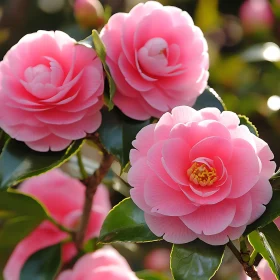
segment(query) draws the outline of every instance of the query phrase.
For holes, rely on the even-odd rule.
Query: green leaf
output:
[[[102,111],[102,123],[98,131],[101,143],[102,143],[106,150],[112,154],[116,157],[123,167],[128,163],[129,159],[129,151],[133,148],[131,143],[135,138],[138,132],[144,127],[150,124],[149,120],[145,121],[139,121],[133,120],[127,117],[115,107],[113,111],[109,111],[105,108]]]
[[[22,269],[20,275],[20,280],[54,280],[61,267],[61,244],[56,244],[56,245],[42,249],[34,254],[27,260]]]
[[[280,202],[279,204],[280,198],[280,191],[278,190],[274,190],[273,192],[273,196],[271,200],[266,207],[266,209],[264,213],[261,217],[251,224],[247,226],[247,227],[244,233],[243,234],[244,236],[259,228],[261,228],[269,224],[270,223],[280,215]]]
[[[2,150],[5,145],[5,144],[10,138],[4,131],[0,129],[0,155],[2,151]]]
[[[243,115],[238,115],[238,116],[240,120],[240,125],[244,125],[247,126],[251,133],[252,133],[258,137],[259,137],[258,131],[257,129],[249,119],[247,116]]]
[[[108,105],[109,110],[112,110],[114,106],[113,102],[112,101],[113,98],[116,90],[116,86],[114,81],[112,77],[108,66],[106,63],[106,50],[104,45],[99,36],[98,32],[95,30],[93,30],[92,33],[92,37],[95,50],[103,65],[106,75],[109,87],[109,96],[106,95],[107,91],[105,91],[105,100],[107,107]]]
[[[171,254],[171,269],[173,276],[175,280],[207,280],[212,278],[218,269],[222,261],[225,249],[225,245],[221,246],[212,246],[203,242],[197,239],[192,242],[186,244],[180,245],[174,245]]]
[[[276,274],[276,269],[274,264],[271,258],[270,257],[269,253],[264,245],[264,243],[263,239],[258,230],[256,230],[249,234],[248,237],[249,241],[252,246],[258,253],[262,255],[262,256],[269,264],[274,274]]]
[[[262,238],[263,243],[274,265],[273,270],[275,266],[275,274],[278,280],[279,278],[280,280],[280,241],[279,243],[280,237],[280,232],[277,227],[274,223],[270,223],[270,224],[261,229],[260,230],[260,235]]]
[[[93,48],[96,52],[101,61],[106,74],[107,80],[108,83],[105,82],[105,88],[104,95],[105,103],[110,111],[111,110],[112,110],[114,106],[112,100],[114,96],[116,90],[116,86],[114,81],[112,77],[108,66],[106,63],[106,49],[102,41],[99,36],[98,32],[95,30],[93,30],[91,35],[86,38],[85,39],[78,42],[78,44],[81,44],[85,46]],[[108,90],[106,90],[107,86],[108,84]]]
[[[138,208],[134,203],[131,198],[126,198],[117,205],[110,211],[103,224],[99,238],[99,242],[105,243],[109,243],[118,241],[145,242],[149,242],[156,241],[161,239],[153,234],[150,230],[146,224],[143,211]]]
[[[280,190],[280,169],[278,169],[278,171],[274,174],[270,180],[272,186],[274,190]]]
[[[219,95],[217,94],[215,90],[209,87],[207,87],[204,91],[197,99],[194,105],[193,106],[194,109],[198,110],[209,107],[213,107],[218,108],[221,112],[227,109],[223,101]]]
[[[9,192],[1,192],[0,195],[0,271],[2,271],[7,261],[16,245],[24,238],[32,232],[36,227],[40,225],[42,221],[48,219],[48,216],[43,206],[35,199],[29,196],[15,191]]]
[[[15,140],[9,140],[6,144],[0,157],[0,190],[3,190],[15,185],[27,178],[41,174],[61,165],[66,162],[69,158],[78,152],[82,145],[83,141],[81,140],[75,141],[65,150],[58,152],[37,152],[33,150],[26,146],[23,142],[19,142]]]
[[[146,270],[142,271],[136,272],[137,277],[142,280],[169,280],[169,278],[165,275],[161,273],[149,270]]]

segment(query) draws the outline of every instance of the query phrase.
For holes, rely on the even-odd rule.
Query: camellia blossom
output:
[[[162,116],[157,124],[151,124],[140,131],[133,142],[134,149],[130,152],[131,169],[128,174],[128,182],[132,186],[131,197],[138,207],[144,211],[146,223],[154,234],[172,243],[186,243],[198,238],[209,244],[216,245],[224,244],[241,236],[247,225],[253,222],[265,212],[265,206],[272,198],[272,188],[269,181],[277,165],[272,160],[273,154],[266,142],[252,134],[246,126],[239,125],[240,121],[235,113],[228,111],[221,112],[215,108],[207,108],[197,111],[187,106],[181,106],[173,109],[171,114],[167,112]]]
[[[72,270],[65,270],[59,275],[57,280],[79,280],[83,279],[94,280],[138,280],[134,272],[132,272],[127,262],[115,249],[109,247],[105,247],[98,250],[93,253],[84,255],[74,266]]]
[[[19,190],[24,193],[31,195],[38,199],[47,209],[53,218],[59,223],[66,227],[74,230],[78,226],[82,212],[84,200],[84,185],[76,179],[70,177],[58,170],[54,170],[42,175],[27,180],[21,185]],[[24,264],[31,255],[40,250],[47,247],[58,243],[69,238],[68,234],[60,230],[49,221],[44,221],[28,236],[17,245],[9,259],[4,271],[4,278],[8,280],[19,280],[20,272]],[[109,193],[105,186],[100,185],[95,194],[88,227],[86,232],[85,241],[98,236],[103,222],[111,207],[109,199]],[[73,243],[69,242],[62,245],[62,261],[66,262],[76,255],[77,251]]]
[[[61,31],[38,31],[38,32],[24,36],[5,56],[0,65],[0,127],[13,138],[24,142],[31,148],[37,151],[57,151],[65,149],[73,140],[84,138],[87,133],[93,133],[101,125],[101,115],[99,111],[103,104],[102,95],[104,87],[104,77],[102,65],[94,50],[82,45],[78,45],[76,41]]]
[[[175,7],[163,6],[154,0],[136,5],[129,13],[118,13],[112,16],[101,32],[101,37],[106,47],[107,55],[106,60],[117,87],[113,101],[125,115],[138,120],[145,120],[152,116],[159,117],[164,113],[179,105],[193,105],[196,99],[206,87],[208,76],[209,60],[207,43],[200,29],[194,25],[193,21],[189,14]]]

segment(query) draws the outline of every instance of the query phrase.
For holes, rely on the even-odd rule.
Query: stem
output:
[[[261,279],[256,271],[254,266],[249,264],[249,263],[244,261],[242,258],[241,254],[237,249],[232,242],[233,241],[230,241],[226,244],[233,253],[237,259],[241,264],[242,265],[244,270],[249,277],[253,280],[261,280]]]
[[[74,233],[74,231],[70,230],[72,229],[67,228],[60,224],[54,219],[50,216],[49,215],[48,220],[52,223],[56,226],[56,227],[62,231],[63,231],[71,235],[72,237]]]
[[[83,212],[81,219],[80,225],[76,233],[75,240],[76,249],[80,250],[82,249],[83,243],[91,212],[92,206],[93,198],[98,186],[102,181],[102,180],[108,172],[114,159],[114,157],[106,151],[100,142],[97,134],[90,136],[90,138],[99,148],[103,152],[103,157],[102,161],[98,170],[96,170],[94,174],[83,180],[84,185],[86,186],[85,197]]]
[[[88,177],[88,175],[85,169],[82,159],[81,151],[78,151],[77,155],[78,163],[78,164],[83,181],[84,180]]]
[[[254,265],[255,260],[258,254],[259,253],[255,250],[253,250],[252,255],[251,253],[250,259],[248,264],[252,266],[253,265]]]

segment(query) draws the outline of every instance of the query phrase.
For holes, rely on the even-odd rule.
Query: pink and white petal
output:
[[[47,124],[54,124],[58,125],[71,124],[71,123],[76,122],[80,120],[86,115],[87,111],[88,110],[85,110],[73,113],[72,112],[68,112],[56,110],[47,110],[49,111],[37,112],[36,113],[35,117],[40,121]]]
[[[119,56],[122,51],[121,40],[121,30],[127,17],[127,14],[123,13],[117,13],[110,17],[110,21],[109,21],[100,32],[100,36],[106,48],[106,52],[107,56],[108,57],[114,61],[117,61]]]
[[[131,165],[134,165],[140,158],[145,157],[147,156],[143,156],[140,151],[139,151],[135,149],[131,149],[130,152],[129,157]]]
[[[162,151],[165,141],[159,141],[148,151],[147,158],[147,162],[148,166],[152,169],[163,182],[170,187],[176,190],[180,190],[179,184],[175,182],[168,174],[163,166],[162,161]]]
[[[119,58],[118,61],[118,65],[125,79],[130,86],[136,90],[141,92],[150,90],[154,87],[152,83],[142,78],[142,77],[136,68],[127,61],[127,59],[123,53],[121,53]]]
[[[233,219],[236,211],[236,206],[234,202],[230,200],[225,200],[217,204],[201,206],[194,212],[188,215],[180,217],[184,224],[193,231],[198,234],[202,234],[209,235],[217,234],[225,230],[229,226]]]
[[[256,184],[259,179],[259,171],[260,171],[258,158],[253,147],[245,140],[239,138],[233,140],[232,143],[233,144],[232,155],[230,162],[226,165],[227,171],[229,176],[232,176],[232,188],[230,193],[229,198],[236,198],[242,196],[250,190]]]
[[[233,140],[234,139],[242,139],[246,141],[251,144],[251,145],[255,150],[256,152],[256,144],[254,140],[254,134],[251,133],[247,126],[243,125],[239,125],[236,129],[231,129],[230,132]]]
[[[50,150],[55,152],[56,151],[60,151],[65,149],[70,145],[72,141],[67,139],[62,138],[52,134],[44,138],[37,141],[27,141],[25,142],[27,146],[34,150],[42,152],[46,152]]]
[[[132,143],[132,144],[143,156],[147,154],[150,148],[153,146],[154,142],[154,133],[156,125],[157,124],[150,124],[141,129],[137,135],[136,134],[136,138]]]
[[[168,138],[169,138],[169,134],[174,124],[172,116],[168,111],[167,113],[163,114],[156,125],[155,130],[155,140],[157,141],[164,140]]]
[[[159,88],[155,87],[152,88],[152,89],[146,92],[141,92],[142,97],[143,97],[148,104],[154,108],[160,111],[165,112],[170,110],[170,105],[169,98],[165,96],[164,92],[162,92]]]
[[[65,270],[59,274],[57,280],[74,280],[74,278],[72,270],[68,269],[69,270]]]
[[[211,136],[202,140],[193,146],[190,151],[190,160],[194,162],[196,158],[200,158],[201,157],[210,159],[214,160],[215,157],[219,157],[223,162],[226,166],[227,164],[230,160],[232,156],[232,142],[227,139],[215,136]]]
[[[182,244],[190,242],[196,239],[197,235],[185,226],[181,220],[177,217],[168,217],[164,216],[160,217],[153,216],[146,213],[145,214],[145,220],[147,224],[150,229],[155,235],[159,237],[163,236],[163,239],[169,242],[176,244]]]
[[[23,124],[19,124],[21,125],[9,126],[8,127],[6,131],[8,134],[12,135],[14,139],[16,139],[20,141],[37,141],[46,137],[50,135],[52,133],[51,132],[48,126],[44,127],[35,127]]]
[[[274,174],[276,167],[276,163],[273,161],[271,161],[274,157],[273,153],[267,143],[261,139],[254,135],[253,134],[253,138],[255,142],[256,146],[257,154],[260,159],[262,163],[262,167],[261,174],[269,178]]]
[[[252,207],[253,209],[251,217],[249,222],[247,223],[251,223],[261,216],[264,212],[266,208],[267,207],[263,206],[268,204],[272,197],[272,187],[269,181],[266,177],[261,176],[257,183],[254,186],[250,191],[249,194],[251,196],[252,202]]]
[[[165,141],[162,151],[162,163],[166,171],[173,180],[178,183],[184,185],[189,185],[189,181],[187,175],[187,171],[191,164],[189,157],[190,146],[183,140],[179,138],[173,138]]]
[[[207,191],[205,196],[199,195],[194,192],[191,188],[181,186],[181,189],[188,198],[194,203],[198,205],[212,205],[220,202],[226,198],[227,198],[230,193],[231,189],[232,183],[231,177],[227,177],[227,178],[223,185],[220,186],[218,191],[215,192],[211,195],[207,196]],[[216,190],[215,186],[213,189]]]
[[[252,201],[251,197],[249,193],[248,193],[243,196],[234,200],[234,201],[236,204],[236,212],[233,220],[230,225],[232,227],[238,227],[242,226],[247,225],[250,219],[252,212],[255,211],[252,206]]]
[[[169,11],[171,18],[172,16],[173,25],[175,26],[179,26],[183,25],[183,26],[187,24],[190,25],[194,25],[192,17],[186,12],[176,7],[172,6],[165,6],[162,8],[168,11]]]
[[[220,116],[220,122],[229,129],[236,129],[240,123],[240,119],[238,117],[236,113],[229,111],[223,111]]]
[[[137,120],[146,120],[150,118],[152,116],[147,111],[142,105],[139,99],[140,98],[131,98],[123,95],[119,92],[116,92],[114,97],[113,100],[114,104],[127,116]]]
[[[155,9],[163,8],[161,4],[155,1],[148,1],[146,4],[140,3],[133,8],[129,13],[129,16],[127,17],[125,22],[122,27],[122,37],[121,35],[122,43],[122,47],[127,58],[130,62],[130,63],[134,63],[135,59],[133,50],[135,49],[134,44],[134,37],[135,31],[139,22],[147,15],[152,11]]]
[[[172,116],[174,121],[174,124],[181,123],[187,123],[193,121],[197,121],[201,120],[201,118],[198,112],[194,109],[190,107],[186,106],[179,106],[175,108],[174,108],[171,113]]]
[[[148,177],[145,183],[144,192],[145,201],[148,205],[152,207],[151,212],[153,213],[157,213],[168,216],[180,216],[189,214],[195,211],[197,208],[181,191],[175,190],[169,187],[164,183],[154,174]]]
[[[173,23],[171,18],[169,12],[163,9],[158,9],[151,11],[148,15],[141,19],[134,34],[134,48],[138,50],[139,49],[144,46],[150,40],[154,38],[161,38],[166,41],[169,37],[171,32],[172,32],[172,27]],[[156,21],[153,19],[157,19]],[[144,36],[142,35],[145,34]]]
[[[101,119],[102,117],[100,112],[96,112],[94,115],[86,116],[81,120],[77,122],[71,124],[61,125],[55,125],[49,126],[50,131],[57,136],[70,140],[80,139],[85,137],[87,133],[92,133],[96,131],[99,127],[101,124]]]
[[[204,108],[200,110],[199,111],[200,115],[202,116],[203,120],[212,120],[219,121],[220,119],[221,112],[220,111],[218,108],[214,108],[210,107],[211,108]]]
[[[127,179],[129,184],[133,187],[144,187],[144,185],[148,175],[151,174],[152,171],[151,170],[147,164],[147,162],[146,158],[142,157],[144,158],[139,159],[129,170]]]
[[[145,212],[150,213],[151,211],[151,207],[146,203],[144,195],[144,185],[142,188],[142,186],[140,187],[136,187],[131,189],[130,192],[131,197],[133,201],[139,208]],[[156,212],[155,215],[157,215]]]
[[[246,226],[242,226],[240,227],[229,227],[221,233],[213,235],[199,235],[198,238],[207,243],[211,245],[217,246],[218,245],[223,245],[229,242],[229,240],[235,240],[239,238],[245,230]]]
[[[223,138],[230,140],[230,134],[228,130],[221,124],[215,121],[209,120],[205,120],[207,121],[194,122],[190,122],[186,124],[178,124],[173,127],[170,133],[170,138],[181,138],[185,140],[192,147],[197,143],[206,138],[215,136]]]
[[[279,217],[275,219],[274,222],[280,231],[280,217]]]

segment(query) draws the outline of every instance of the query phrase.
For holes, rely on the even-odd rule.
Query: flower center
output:
[[[206,164],[202,163],[194,162],[191,167],[187,170],[187,174],[189,177],[190,181],[194,182],[194,183],[203,187],[207,186],[211,186],[217,179],[216,169],[212,167],[208,167]]]

